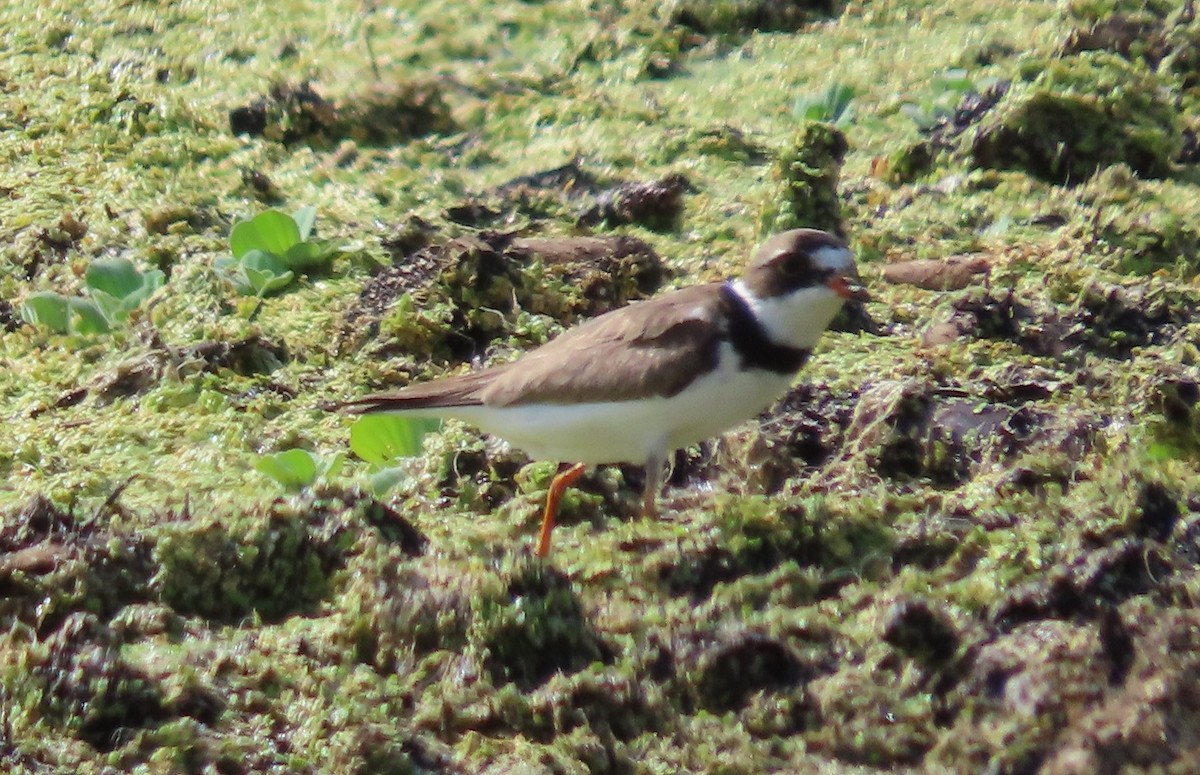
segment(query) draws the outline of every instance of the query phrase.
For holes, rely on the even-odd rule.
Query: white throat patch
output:
[[[752,294],[740,278],[731,283],[732,290],[743,299],[771,340],[777,344],[811,351],[816,345],[825,330],[844,302],[833,290],[823,285],[799,289],[788,294],[767,299],[760,299]],[[837,249],[825,249],[825,252],[848,253]],[[837,264],[834,268],[844,268],[845,264]]]

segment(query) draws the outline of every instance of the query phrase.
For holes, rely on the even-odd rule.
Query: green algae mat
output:
[[[1200,768],[1200,29],[1190,3],[1106,0],[1059,2],[706,2],[180,2],[11,0],[0,7],[0,746],[4,772],[325,773],[1197,772]],[[457,424],[395,443],[406,455],[386,462],[350,442],[352,421],[329,406],[380,389],[509,359],[576,322],[663,290],[734,274],[765,235],[798,225],[844,232],[857,254],[873,300],[845,311],[789,394],[758,421],[678,454],[657,521],[638,518],[641,471],[616,465],[590,473],[566,499],[549,561],[531,558],[539,508],[555,464],[532,461]]]

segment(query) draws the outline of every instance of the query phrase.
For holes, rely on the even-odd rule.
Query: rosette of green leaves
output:
[[[56,333],[89,335],[109,332],[164,284],[166,275],[155,268],[142,273],[132,262],[122,258],[94,260],[89,264],[84,280],[86,297],[73,297],[51,292],[34,293],[22,303],[22,317],[31,324],[45,326]]]
[[[315,223],[316,207],[307,206],[290,215],[275,209],[266,210],[253,218],[235,224],[230,237],[231,255],[218,260],[217,268],[227,273],[240,294],[262,297],[284,289],[292,283],[297,274],[324,266],[330,262],[337,252],[336,248],[310,238]]]

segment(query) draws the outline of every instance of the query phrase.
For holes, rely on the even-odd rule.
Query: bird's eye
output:
[[[784,275],[788,277],[800,277],[806,275],[809,270],[809,263],[803,254],[790,253],[782,257],[781,266],[781,270]]]

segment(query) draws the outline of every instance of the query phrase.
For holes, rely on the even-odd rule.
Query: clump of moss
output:
[[[405,562],[393,551],[383,552],[365,552],[356,560],[346,586],[339,592],[340,608],[346,624],[344,629],[353,645],[355,659],[385,674],[394,673],[411,660],[438,650],[459,651],[465,647],[471,618],[470,588],[464,568],[433,557],[411,563]]]
[[[891,531],[876,515],[857,512],[853,514],[835,513],[823,497],[794,502],[781,509],[766,498],[724,498],[719,506],[718,530],[710,534],[712,543],[683,549],[674,557],[667,557],[656,575],[669,592],[676,595],[689,595],[693,601],[701,601],[718,594],[718,585],[727,585],[726,593],[738,596],[741,604],[764,604],[771,595],[760,587],[772,580],[785,580],[791,601],[810,601],[818,597],[821,585],[857,563],[857,558],[890,551]]]
[[[931,712],[932,692],[904,660],[893,659],[889,657],[859,659],[826,676],[819,676],[807,685],[820,725],[805,735],[808,750],[834,758],[840,762],[864,765],[880,769],[903,770],[918,764],[938,739],[938,731]]]
[[[674,173],[659,180],[630,182],[623,183],[605,191],[598,197],[597,202],[579,217],[580,225],[590,226],[602,223],[612,226],[631,224],[640,224],[657,231],[677,230],[681,224],[683,209],[683,194],[692,188],[687,178],[679,173]]]
[[[1100,248],[1114,257],[1121,272],[1148,275],[1160,269],[1170,269],[1182,266],[1195,267],[1200,250],[1200,231],[1192,221],[1158,206],[1125,206],[1110,208],[1106,211],[1107,216],[1097,227],[1093,237]]]
[[[594,662],[604,661],[607,650],[599,640],[585,616],[567,578],[539,562],[522,561],[499,583],[480,590],[473,602],[472,624],[468,636],[469,648],[475,652],[496,684],[513,683],[519,688],[528,689],[540,685],[556,672],[575,672]]]
[[[326,100],[307,82],[297,84],[278,83],[272,86],[268,96],[258,98],[246,105],[231,110],[229,114],[230,129],[232,133],[259,136],[285,143],[290,143],[303,139],[323,136],[336,122],[336,108]]]
[[[1153,18],[1163,18],[1176,8],[1176,4],[1168,0],[1071,0],[1065,9],[1071,17],[1082,22],[1095,23],[1116,14],[1136,14]]]
[[[68,729],[71,733],[100,750],[111,751],[128,740],[135,729],[156,725],[168,716],[161,688],[144,673],[124,660],[120,654],[120,644],[114,632],[91,614],[77,613],[71,615],[42,645],[32,667],[31,679],[42,686],[41,711],[45,718]]]
[[[625,235],[610,236],[543,238],[524,238],[516,240],[513,247],[528,256],[530,285],[527,298],[521,299],[522,307],[532,312],[548,315],[564,323],[571,323],[580,318],[594,317],[638,299],[653,295],[666,279],[667,271],[657,252],[644,240]]]
[[[173,526],[165,531],[155,547],[154,556],[160,568],[152,583],[162,600],[181,614],[200,616],[220,622],[236,622],[251,613],[272,622],[295,613],[309,611],[330,592],[330,574],[342,563],[341,552],[335,541],[308,525],[311,515],[280,511],[247,515],[230,521],[208,521]]]
[[[894,185],[912,182],[932,169],[935,157],[935,151],[933,146],[927,139],[910,143],[888,155],[878,173],[883,180]]]
[[[1104,166],[1124,162],[1141,175],[1165,177],[1182,141],[1176,112],[1165,98],[1156,75],[1107,52],[1089,51],[1057,59],[1028,59],[1020,68],[1021,82],[1015,83],[1004,100],[986,116],[969,139],[969,153],[975,166],[1000,169],[1018,169],[1051,182],[1080,183]]]
[[[0,552],[5,560],[0,565],[0,580],[6,588],[0,603],[0,616],[49,628],[73,612],[87,610],[106,619],[127,604],[149,600],[152,595],[149,586],[154,567],[150,557],[151,542],[146,537],[112,532],[94,517],[82,518],[61,509],[44,497],[38,496],[5,517],[0,532]]]
[[[766,217],[770,231],[780,231],[797,227],[817,228],[845,235],[837,189],[841,167],[849,146],[846,136],[834,126],[819,122],[805,122],[780,157],[775,170],[783,185],[781,200],[768,204]]]
[[[1166,450],[1179,455],[1200,453],[1200,381],[1193,375],[1179,371],[1165,375],[1158,379],[1150,392],[1150,405],[1160,413],[1163,419],[1157,429],[1157,435],[1161,443],[1167,445]]]

